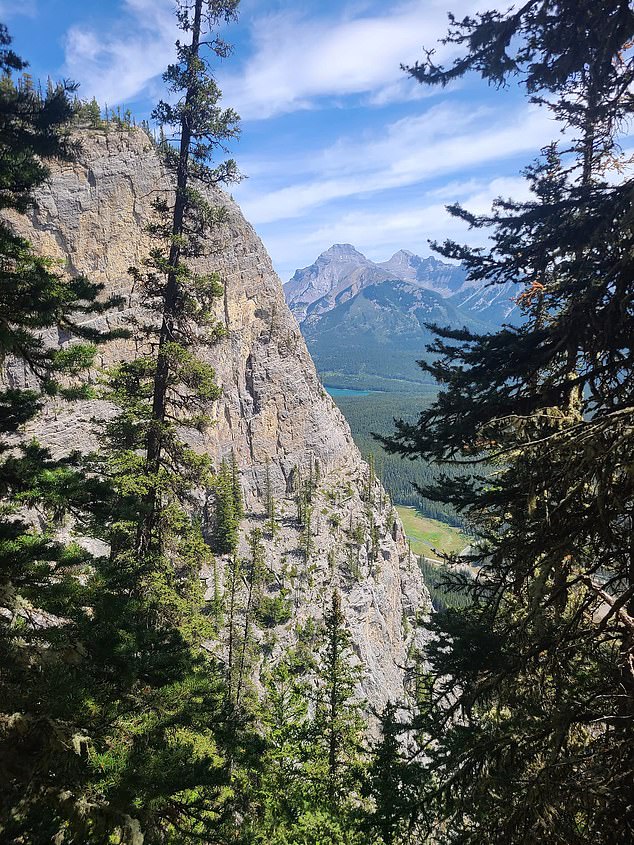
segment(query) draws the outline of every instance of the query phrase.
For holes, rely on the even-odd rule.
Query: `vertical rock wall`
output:
[[[213,407],[214,426],[194,444],[218,461],[234,452],[240,468],[247,511],[243,535],[254,525],[263,526],[267,467],[281,527],[273,539],[266,539],[267,562],[289,594],[292,605],[291,621],[260,633],[267,646],[265,653],[273,660],[309,618],[321,618],[334,586],[340,590],[356,653],[363,668],[362,693],[374,707],[403,698],[406,667],[417,613],[429,610],[429,597],[414,559],[409,556],[402,528],[378,483],[362,498],[360,491],[368,488],[368,469],[353,442],[347,423],[321,384],[296,323],[286,306],[280,281],[259,238],[229,196],[218,195],[228,211],[228,219],[218,243],[209,243],[209,255],[200,261],[201,268],[221,271],[227,290],[216,316],[226,324],[227,337],[200,353],[214,364],[224,395]],[[99,319],[112,327],[143,313],[138,291],[131,289],[128,267],[140,263],[151,245],[145,227],[151,218],[151,201],[170,187],[156,153],[143,131],[79,132],[83,150],[77,163],[57,165],[28,219],[16,219],[16,226],[44,254],[57,259],[70,274],[82,273],[126,296],[126,306]],[[55,450],[93,445],[91,418],[96,414],[95,403],[72,407],[50,406],[37,425],[36,435]],[[308,561],[300,549],[300,530],[296,520],[293,487],[298,472],[309,473],[311,465],[320,477],[313,504],[313,550]],[[137,351],[133,340],[111,344],[103,354],[100,365],[131,357]],[[370,560],[368,541],[351,547],[351,532],[367,537],[374,522],[379,554]],[[26,375],[15,365],[6,374],[11,383],[22,383]],[[106,416],[110,408],[100,403],[96,413]],[[50,337],[51,342],[64,345],[70,338]]]

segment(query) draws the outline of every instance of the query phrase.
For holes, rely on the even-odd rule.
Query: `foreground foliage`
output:
[[[632,204],[634,185],[619,154],[617,134],[632,113],[634,12],[625,0],[530,0],[517,9],[453,21],[449,39],[462,53],[447,70],[434,65],[432,54],[409,72],[424,83],[443,85],[473,70],[497,85],[518,74],[533,101],[547,107],[568,128],[571,141],[551,145],[527,172],[534,197],[527,203],[498,200],[489,216],[475,216],[456,206],[450,210],[474,227],[491,230],[491,249],[472,249],[448,242],[438,248],[443,255],[464,262],[472,279],[518,283],[525,323],[487,336],[437,329],[436,362],[425,368],[446,387],[415,424],[401,423],[387,446],[396,453],[471,466],[470,479],[445,478],[427,494],[457,507],[475,523],[483,540],[472,560],[481,570],[471,590],[472,606],[435,617],[422,727],[434,780],[425,800],[435,808],[430,829],[444,831],[440,841],[462,843],[627,843],[634,837],[634,559],[632,546],[634,503],[634,378],[631,343],[634,336]],[[496,467],[487,478],[479,470],[485,461]]]
[[[85,376],[99,344],[117,333],[99,333],[84,324],[85,319],[117,304],[114,299],[97,302],[101,288],[83,277],[67,278],[52,262],[38,255],[4,218],[0,223],[0,359],[13,375],[4,380],[0,398],[0,776],[3,785],[0,806],[0,827],[6,842],[28,829],[33,841],[47,841],[59,829],[50,806],[59,804],[81,768],[84,748],[75,715],[80,698],[74,698],[74,684],[85,653],[73,617],[83,601],[82,573],[90,555],[76,543],[63,543],[58,534],[64,515],[90,498],[77,455],[53,456],[48,449],[22,435],[22,427],[35,419],[44,402],[66,402],[90,399],[94,392]],[[71,85],[51,87],[43,97],[15,75],[27,66],[11,50],[8,32],[0,27],[0,209],[16,216],[34,204],[33,193],[48,175],[47,163],[52,159],[69,160],[75,151],[66,128],[73,114]],[[54,329],[73,339],[60,348],[47,343],[46,332]]]

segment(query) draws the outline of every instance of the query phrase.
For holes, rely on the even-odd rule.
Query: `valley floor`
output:
[[[397,511],[402,522],[413,553],[434,559],[438,558],[440,554],[460,553],[469,545],[469,541],[465,534],[458,529],[443,522],[423,516],[416,508],[408,506],[397,506]]]

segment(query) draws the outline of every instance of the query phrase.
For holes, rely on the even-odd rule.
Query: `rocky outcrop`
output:
[[[321,618],[333,587],[339,588],[358,659],[363,667],[363,693],[375,708],[404,694],[404,675],[417,614],[428,610],[428,595],[415,562],[410,558],[402,529],[377,482],[368,492],[368,470],[352,440],[347,423],[321,385],[297,325],[284,300],[281,284],[257,235],[228,196],[219,195],[229,214],[218,244],[212,242],[201,267],[220,270],[225,282],[225,296],[216,316],[226,323],[227,337],[212,347],[201,349],[202,356],[213,363],[224,394],[213,407],[213,426],[194,444],[218,462],[233,451],[240,468],[247,510],[244,531],[264,522],[266,475],[277,503],[279,532],[266,542],[268,564],[292,604],[291,620],[260,633],[273,660],[309,618]],[[83,151],[76,163],[57,165],[38,198],[38,207],[15,224],[43,253],[59,261],[70,274],[84,274],[126,297],[126,305],[98,319],[112,327],[142,313],[142,303],[131,285],[128,267],[140,263],[151,245],[145,226],[152,217],[151,200],[170,187],[155,151],[142,131],[80,132]],[[109,414],[108,405],[92,403],[65,407],[52,404],[38,422],[35,434],[56,451],[93,445],[92,418]],[[293,495],[294,478],[311,467],[320,475],[313,503],[312,550],[308,560],[302,551]],[[102,352],[101,366],[136,355],[138,350],[133,341],[117,341]],[[375,542],[351,543],[351,535],[369,537],[374,523]],[[13,367],[7,377],[16,384],[25,378],[19,367]],[[57,336],[49,339],[62,345],[71,339]]]
[[[466,273],[462,267],[443,262],[432,256],[422,258],[407,250],[399,250],[388,261],[382,262],[378,265],[388,271],[396,278],[416,284],[425,289],[434,291],[444,297],[449,297],[464,285]]]

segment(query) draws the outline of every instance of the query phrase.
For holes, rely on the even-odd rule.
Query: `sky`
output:
[[[233,53],[215,66],[225,105],[235,108],[242,118],[240,138],[232,152],[245,178],[229,189],[266,245],[283,282],[298,268],[309,265],[333,243],[351,243],[369,258],[380,262],[402,248],[424,256],[431,254],[429,240],[450,237],[474,244],[484,237],[448,215],[445,205],[457,202],[476,212],[485,212],[496,195],[518,199],[528,196],[522,171],[560,131],[545,111],[529,105],[518,83],[498,90],[475,76],[443,89],[422,87],[400,68],[422,58],[424,48],[437,47],[436,58],[451,61],[453,47],[436,44],[446,32],[448,10],[460,16],[474,12],[483,0],[242,0],[239,20],[222,33],[233,45]],[[74,79],[83,98],[130,108],[139,120],[150,115],[153,105],[163,94],[161,73],[173,56],[177,33],[171,0],[0,0],[0,19],[7,24],[17,53],[29,61],[34,78]]]

